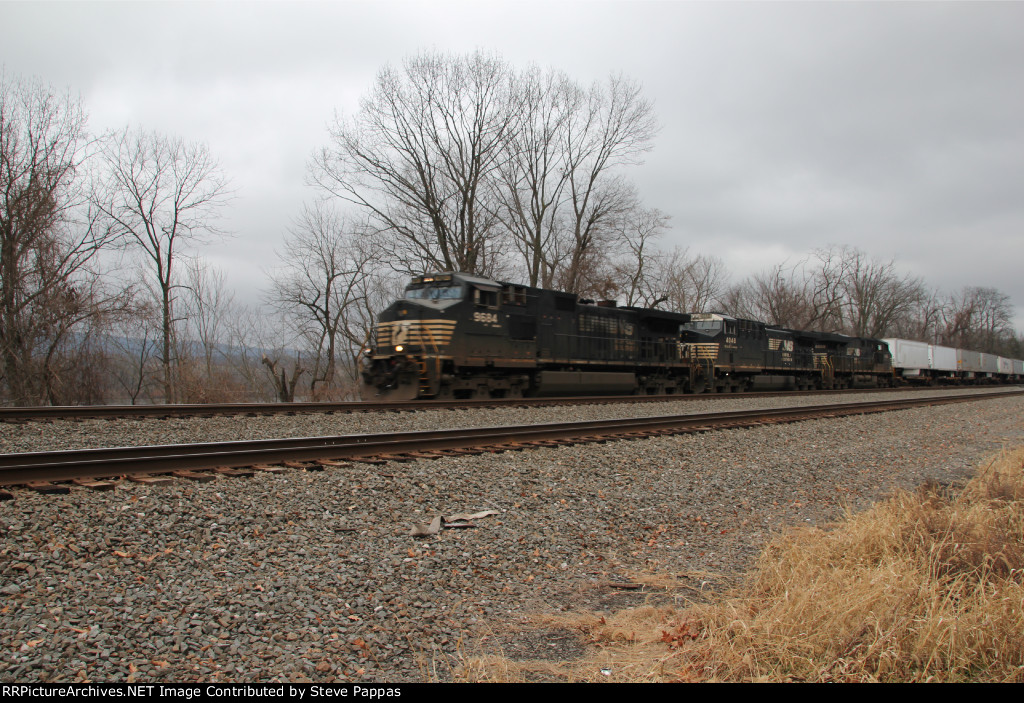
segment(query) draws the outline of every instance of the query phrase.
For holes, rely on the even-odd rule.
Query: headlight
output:
[[[402,345],[398,345],[395,347],[395,351],[400,353],[400,352],[404,351],[404,347]]]

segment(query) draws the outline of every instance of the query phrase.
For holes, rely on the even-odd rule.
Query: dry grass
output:
[[[477,681],[518,681],[544,678],[567,681],[883,681],[1024,682],[1024,451],[1006,451],[982,466],[975,478],[958,495],[932,485],[899,494],[831,530],[801,529],[778,539],[766,549],[744,588],[715,603],[685,608],[638,608],[607,616],[545,617],[538,625],[576,631],[590,646],[586,658],[569,662],[512,662],[499,657],[467,659],[459,678]]]

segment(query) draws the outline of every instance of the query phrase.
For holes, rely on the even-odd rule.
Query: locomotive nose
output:
[[[438,317],[436,312],[414,302],[402,301],[382,315],[377,327],[377,345],[374,355],[420,353],[426,351],[435,351],[439,345],[447,342],[446,329],[455,322],[446,324],[443,320],[431,319]]]
[[[440,357],[447,352],[456,324],[455,320],[445,319],[444,313],[435,306],[420,303],[414,300],[404,300],[396,303],[381,314],[376,330],[376,345],[364,359],[362,397],[366,400],[408,400],[436,394],[440,379]]]

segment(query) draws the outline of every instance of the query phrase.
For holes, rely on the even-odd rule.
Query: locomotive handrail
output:
[[[439,356],[440,352],[433,331],[429,325],[424,325],[424,329],[425,329],[430,342],[431,349],[433,353],[432,359],[434,363],[434,373],[436,378],[440,381],[440,360]],[[433,393],[433,384],[431,383],[429,390]],[[426,371],[426,364],[423,369]],[[428,375],[428,381],[430,380]]]

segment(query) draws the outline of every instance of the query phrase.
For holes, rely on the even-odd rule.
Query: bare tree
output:
[[[515,92],[520,112],[517,128],[511,131],[506,147],[507,155],[501,160],[498,214],[525,266],[526,279],[531,286],[552,287],[567,220],[561,210],[570,173],[567,167],[565,150],[566,132],[571,114],[582,106],[581,93],[576,85],[560,72],[550,71],[544,75],[534,66],[515,79]]]
[[[229,321],[239,313],[232,291],[228,289],[225,273],[200,257],[190,257],[183,260],[184,275],[180,288],[179,309],[182,318],[175,332],[175,357],[178,361],[176,382],[179,402],[199,403],[228,402],[249,397],[246,380],[236,374],[228,358],[238,351],[229,346],[230,332]]]
[[[156,296],[161,319],[160,352],[165,402],[175,402],[174,357],[175,300],[179,281],[176,265],[182,250],[218,232],[213,225],[219,208],[227,201],[227,182],[205,145],[186,142],[154,133],[126,130],[109,138],[102,149],[110,174],[109,197],[101,206],[117,234],[123,235],[140,255],[148,275],[148,284]]]
[[[279,376],[270,366],[266,366],[262,360],[265,355],[274,361],[296,357],[286,346],[290,334],[281,320],[269,311],[249,306],[235,306],[227,324],[227,342],[230,349],[225,361],[247,392],[249,397],[256,401],[267,402],[280,399],[277,383]]]
[[[284,251],[278,255],[284,264],[271,274],[271,288],[267,297],[269,302],[296,331],[312,359],[310,390],[315,398],[337,385],[337,359],[343,354],[353,362],[367,340],[372,319],[366,315],[366,302],[372,295],[375,273],[381,258],[379,250],[364,236],[364,226],[354,226],[325,205],[306,208],[286,238]],[[347,381],[354,379],[354,369],[346,365]]]
[[[311,171],[314,181],[334,195],[359,207],[368,217],[372,226],[390,240],[395,269],[407,273],[425,270],[458,270],[474,273],[491,273],[498,262],[494,193],[497,171],[519,114],[512,100],[512,75],[501,59],[478,52],[464,58],[435,54],[421,54],[405,61],[401,69],[386,67],[378,75],[371,94],[362,100],[360,112],[351,120],[336,119],[331,131],[332,145],[319,151]]]
[[[844,261],[840,289],[847,313],[844,331],[857,337],[881,337],[889,335],[899,319],[911,313],[926,296],[924,285],[919,279],[908,275],[900,275],[896,269],[894,261],[879,261],[856,249],[845,248],[838,254]]]
[[[637,229],[646,214],[632,186],[618,172],[622,166],[640,163],[642,154],[649,150],[656,128],[651,104],[642,98],[638,84],[616,75],[605,83],[594,83],[587,91],[561,73],[542,75],[535,69],[522,74],[517,81],[521,119],[508,145],[508,156],[503,162],[500,195],[502,222],[510,233],[524,263],[530,284],[587,294],[610,287],[602,277],[614,273],[613,253],[631,245],[623,238],[624,230]]]
[[[846,248],[829,247],[825,249],[818,249],[813,252],[809,261],[801,266],[807,266],[814,260],[813,268],[804,270],[811,289],[810,310],[813,328],[823,331],[834,332],[843,332],[847,327],[846,315],[848,298],[846,294],[854,288],[850,284],[850,268],[854,259],[863,258],[859,251]]]
[[[649,150],[657,127],[651,103],[641,97],[639,84],[620,76],[612,76],[606,87],[595,84],[581,101],[582,108],[569,113],[565,131],[564,148],[565,168],[568,174],[566,188],[569,252],[561,277],[563,290],[575,292],[582,287],[588,264],[601,240],[601,236],[615,216],[628,210],[636,200],[632,188],[614,173],[614,168],[621,165],[639,163],[642,154]]]
[[[899,326],[914,327],[909,318],[918,313],[934,318],[934,309],[927,309],[925,288],[919,279],[899,274],[893,261],[880,261],[853,247],[831,247],[814,251],[810,257],[794,265],[780,264],[766,272],[753,276],[731,290],[725,297],[730,312],[759,319],[781,326],[843,333],[865,337],[881,337],[892,333]],[[934,323],[924,319],[925,328]]]
[[[385,67],[354,120],[335,120],[331,146],[320,151],[311,170],[314,181],[331,193],[364,209],[374,230],[387,236],[395,270],[409,273],[425,270],[457,270],[495,276],[506,268],[506,254],[515,250],[528,283],[578,292],[599,286],[598,278],[608,271],[607,244],[614,244],[614,221],[638,206],[635,192],[617,171],[625,165],[636,164],[651,145],[656,128],[651,104],[642,98],[639,84],[616,75],[585,90],[562,73],[531,68],[517,73],[499,58],[476,53],[464,58],[425,53],[405,62],[401,71]]]
[[[160,325],[154,300],[138,297],[120,311],[109,318],[105,329],[107,345],[111,350],[109,371],[115,385],[128,399],[133,406],[144,398],[151,398],[154,382],[159,373],[153,362],[157,352],[155,339],[159,336]]]
[[[542,73],[533,67],[516,76],[515,90],[519,119],[506,146],[498,192],[501,219],[523,261],[529,284],[587,293],[587,288],[605,287],[594,276],[615,266],[606,255],[607,245],[620,245],[623,223],[644,211],[632,187],[615,171],[621,166],[639,163],[656,130],[651,104],[641,98],[638,84],[613,75],[606,84],[596,83],[586,90],[560,72]]]
[[[814,300],[814,279],[804,268],[804,261],[795,265],[777,264],[767,271],[752,276],[731,289],[723,298],[724,311],[739,317],[761,320],[772,325],[802,329],[812,329],[819,316]]]
[[[723,262],[718,258],[704,255],[690,256],[687,250],[677,247],[660,258],[657,263],[655,276],[665,301],[663,308],[680,312],[704,312],[722,308],[721,300],[726,293],[727,273]]]
[[[1012,308],[1009,297],[996,289],[983,287],[969,287],[949,296],[942,312],[943,324],[940,336],[942,343],[957,347],[995,353],[1003,346],[1003,342],[1014,334],[1011,325]]]
[[[938,340],[940,325],[944,308],[944,304],[940,293],[936,290],[929,290],[922,284],[920,295],[913,301],[911,306],[900,313],[893,322],[890,331],[890,335],[895,337],[928,342],[934,342]]]
[[[85,114],[80,102],[68,95],[56,95],[52,89],[36,81],[14,79],[0,73],[0,378],[11,400],[18,404],[53,401],[55,389],[53,360],[58,349],[78,325],[102,313],[106,301],[117,296],[101,290],[95,265],[99,253],[115,239],[110,230],[100,226],[88,205],[88,181],[85,166],[87,139]]]
[[[222,354],[221,349],[225,340],[227,320],[232,313],[234,305],[234,294],[228,290],[224,271],[214,267],[201,258],[191,258],[184,261],[185,277],[183,286],[186,292],[183,301],[185,324],[184,331],[179,342],[179,346],[187,345],[196,348],[201,353],[204,376],[208,382],[214,378],[215,359]]]
[[[301,358],[297,358],[294,362],[290,381],[284,363],[279,367],[280,360],[276,357],[272,359],[263,354],[262,362],[267,368],[274,385],[278,402],[285,403],[294,402],[296,387],[300,378],[307,371],[301,366]]]
[[[625,251],[623,256],[613,266],[614,275],[618,288],[618,296],[624,298],[625,305],[657,308],[668,302],[670,298],[661,264],[663,254],[655,248],[655,243],[667,227],[669,216],[656,209],[646,209],[636,208],[619,219],[612,227],[614,237]]]

